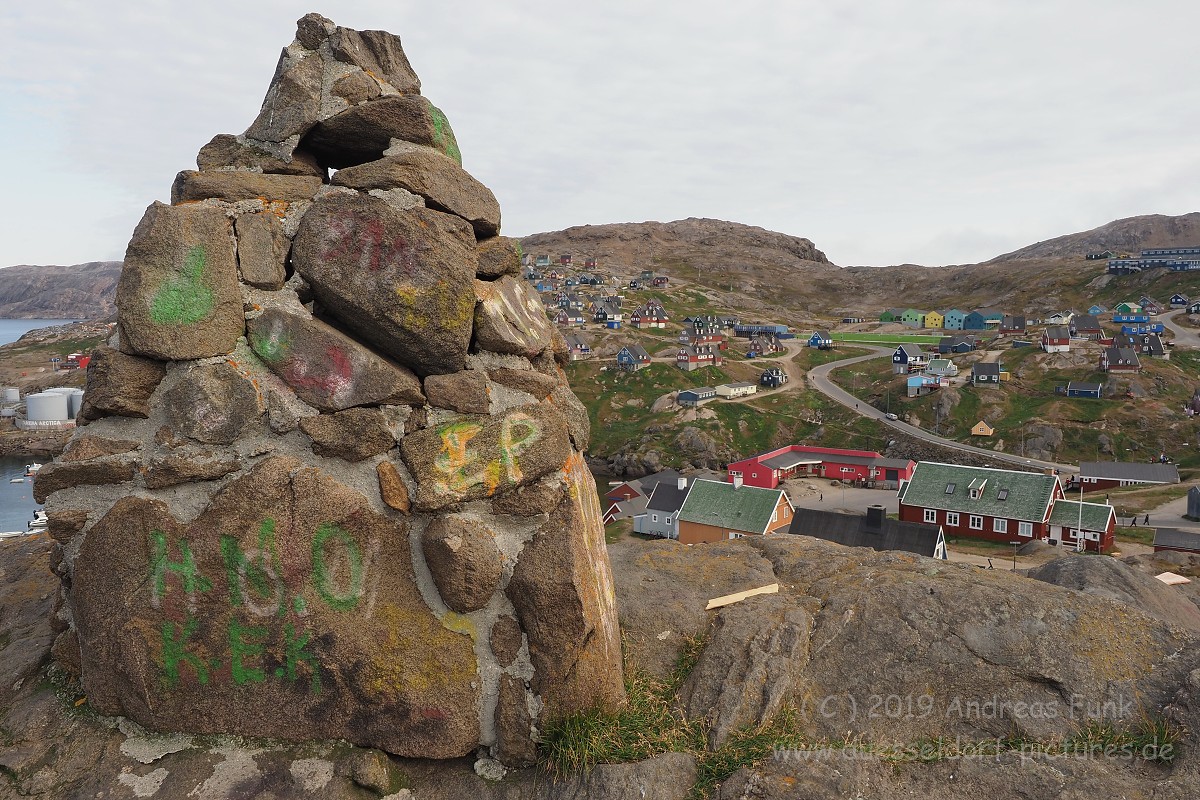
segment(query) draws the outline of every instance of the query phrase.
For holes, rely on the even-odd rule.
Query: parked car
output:
[[[897,414],[889,412],[884,415],[886,419],[894,421],[898,420]]]

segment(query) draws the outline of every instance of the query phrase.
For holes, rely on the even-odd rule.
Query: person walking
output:
[[[823,493],[819,493],[819,501],[823,503]]]
[[[1144,526],[1148,526],[1149,522],[1149,517],[1148,512],[1144,517],[1143,524]]]

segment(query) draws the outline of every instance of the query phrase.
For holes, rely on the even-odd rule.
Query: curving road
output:
[[[1163,322],[1164,327],[1172,333],[1177,347],[1196,348],[1200,348],[1200,336],[1194,328],[1183,327],[1174,322],[1174,317],[1163,314],[1157,317],[1157,321]],[[1186,316],[1186,312],[1181,312],[1182,315]]]
[[[1033,459],[976,447],[940,437],[899,420],[888,420],[883,412],[856,398],[833,383],[829,376],[833,370],[890,355],[895,349],[855,344],[855,346],[868,346],[874,353],[832,362],[811,369],[807,374],[812,387],[837,402],[861,415],[878,421],[910,436],[933,444],[986,456],[990,459],[1003,461],[1027,467],[1053,468],[1063,473],[1078,472],[1078,466]]]

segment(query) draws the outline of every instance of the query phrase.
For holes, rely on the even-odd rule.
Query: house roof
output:
[[[1050,339],[1070,339],[1070,333],[1068,328],[1064,326],[1050,326],[1045,331],[1045,335]]]
[[[1080,462],[1079,473],[1081,477],[1092,477],[1117,480],[1130,480],[1157,483],[1180,483],[1177,465],[1170,464],[1133,462]]]
[[[1153,547],[1167,547],[1192,550],[1200,553],[1200,533],[1172,528],[1157,528],[1155,534],[1153,542]]]
[[[822,340],[830,340],[831,338],[829,332],[825,330],[817,330],[813,335]]]
[[[773,490],[744,485],[736,487],[731,483],[702,480],[697,480],[693,484],[679,514],[679,520],[723,528],[728,530],[762,534],[766,532],[783,491],[779,489]]]
[[[979,362],[973,365],[973,374],[979,376],[999,376],[1001,370],[999,362]]]
[[[939,526],[913,522],[906,522],[884,517],[881,527],[873,527],[866,515],[850,514],[801,508],[796,510],[788,530],[789,534],[810,536],[852,547],[869,547],[876,550],[895,550],[933,557],[938,541]]]
[[[948,367],[953,366],[953,361],[949,359],[935,358],[929,362],[928,369],[931,371],[935,371],[948,368]]]
[[[647,510],[670,512],[674,513],[680,511],[691,486],[686,486],[681,489],[674,483],[663,482],[655,486],[647,503]]]
[[[694,398],[703,398],[715,396],[716,392],[715,388],[706,386],[680,391],[678,397],[682,398],[684,395],[688,395]]]
[[[571,334],[565,337],[569,347],[573,349],[590,349],[590,346],[587,341],[577,334]]]
[[[919,461],[911,478],[900,490],[900,500],[906,505],[974,514],[1040,522],[1046,519],[1057,482],[1055,475]],[[970,482],[984,480],[983,491],[978,499],[970,499],[969,490]]]
[[[757,388],[757,384],[750,382],[735,382],[734,383],[722,384],[729,388]]]
[[[627,345],[622,349],[627,351],[630,355],[639,360],[648,360],[650,357],[645,348],[640,345]]]
[[[1075,326],[1077,330],[1101,330],[1101,324],[1097,317],[1093,315],[1083,315],[1075,320]]]
[[[823,462],[823,458],[819,457],[815,454],[792,451],[765,459],[760,462],[762,465],[771,469],[787,469],[804,464],[818,464]]]
[[[1140,365],[1140,360],[1137,354],[1133,349],[1122,347],[1110,347],[1105,350],[1105,355],[1110,364]]]
[[[1098,392],[1102,389],[1102,384],[1070,381],[1067,385],[1067,391],[1073,391]]]
[[[919,345],[907,343],[899,344],[897,350],[902,350],[909,358],[918,357],[924,355],[924,352]]]
[[[1049,521],[1051,524],[1074,528],[1079,526],[1082,506],[1082,530],[1103,531],[1107,530],[1109,521],[1115,518],[1115,512],[1112,506],[1107,504],[1083,502],[1061,499],[1054,503]]]

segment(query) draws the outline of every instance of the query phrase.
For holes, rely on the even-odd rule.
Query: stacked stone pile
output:
[[[132,236],[118,290],[119,334],[92,359],[80,428],[61,460],[43,469],[34,488],[49,512],[63,597],[56,612],[55,658],[80,676],[90,704],[103,713],[125,715],[152,729],[290,738],[341,738],[403,756],[457,758],[484,746],[509,765],[532,761],[539,726],[554,716],[624,701],[615,603],[595,485],[582,457],[589,435],[587,413],[568,387],[559,362],[565,351],[520,272],[517,242],[500,236],[500,210],[494,194],[464,171],[450,123],[425,97],[395,35],[351,30],[310,13],[284,51],[260,113],[242,136],[217,135],[173,184],[171,205],[151,204]]]

